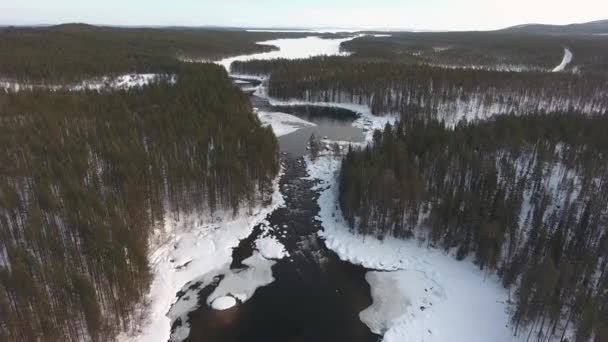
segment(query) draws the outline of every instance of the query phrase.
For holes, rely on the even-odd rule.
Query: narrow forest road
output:
[[[359,313],[371,304],[370,289],[365,279],[366,269],[340,260],[335,253],[326,248],[317,233],[321,226],[316,218],[319,212],[317,201],[319,194],[313,190],[315,182],[308,179],[303,158],[295,158],[283,153],[284,174],[280,181],[280,188],[287,205],[272,212],[268,218],[271,234],[285,246],[290,256],[279,261],[272,267],[275,283],[258,289],[249,301],[225,311],[217,311],[208,307],[204,301],[213,286],[202,289],[200,293],[200,307],[189,315],[191,330],[187,341],[225,342],[242,341],[354,341],[378,341],[380,337],[371,333],[359,318]],[[242,268],[241,262],[254,252],[255,241],[265,230],[264,225],[257,225],[250,236],[243,240],[233,253],[232,269]]]

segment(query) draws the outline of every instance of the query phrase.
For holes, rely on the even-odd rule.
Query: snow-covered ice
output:
[[[281,100],[268,96],[265,87],[261,86],[256,93],[257,96],[267,99],[272,106],[295,106],[300,105],[311,106],[334,107],[349,110],[358,114],[359,115],[358,119],[353,122],[352,126],[360,128],[364,131],[365,137],[368,142],[372,140],[374,130],[384,128],[386,124],[394,125],[398,118],[397,116],[388,114],[383,116],[377,116],[372,113],[370,107],[367,105],[356,104],[352,103],[330,102],[322,102],[306,101],[295,99],[285,100]],[[347,142],[342,143],[356,145],[358,144]]]
[[[412,337],[423,336],[427,339],[432,334],[424,325],[419,322],[434,309],[433,305],[441,300],[444,296],[442,288],[431,280],[423,272],[404,270],[399,272],[371,271],[366,274],[366,280],[370,285],[373,304],[360,313],[360,319],[376,334],[383,335],[392,329],[394,325],[407,324],[406,330],[410,338],[404,341],[410,341]]]
[[[572,61],[573,55],[571,51],[567,48],[564,49],[564,54],[562,62],[558,66],[553,69],[553,72],[560,72],[564,70],[568,64]]]
[[[347,38],[335,39],[324,39],[314,36],[303,38],[297,38],[281,39],[259,42],[256,44],[275,46],[280,50],[248,55],[244,55],[226,58],[219,61],[217,63],[224,66],[230,73],[230,65],[235,61],[262,60],[279,59],[277,58],[290,59],[299,59],[308,58],[316,56],[328,55],[347,55],[350,53],[341,51],[340,46],[341,43],[355,38],[355,36]]]
[[[170,341],[181,341],[188,337],[191,328],[187,322],[189,313],[198,308],[198,293],[201,288],[217,283],[215,289],[206,299],[207,305],[216,310],[224,310],[237,304],[236,300],[244,302],[251,298],[257,289],[273,282],[272,267],[276,262],[265,258],[257,252],[242,262],[245,268],[239,269],[230,269],[230,263],[225,264],[219,269],[213,270],[186,283],[181,290],[183,294],[171,307],[167,315],[171,322],[181,320],[181,325],[175,328],[170,337]],[[228,305],[234,300],[234,304]]]
[[[207,298],[207,304],[210,305],[218,298],[230,295],[244,302],[251,298],[258,288],[272,283],[274,279],[271,268],[276,262],[267,259],[258,253],[253,253],[253,255],[242,262],[247,268],[243,269],[229,270],[216,288]]]
[[[226,310],[235,306],[236,306],[237,302],[235,298],[231,296],[227,296],[223,297],[220,297],[213,301],[212,305],[211,305],[214,310]]]
[[[261,121],[263,125],[269,125],[272,127],[273,131],[277,137],[289,134],[298,130],[305,127],[309,127],[316,126],[314,123],[301,119],[296,116],[284,113],[278,112],[274,112],[258,111],[257,114]]]
[[[266,236],[259,239],[255,241],[256,248],[263,257],[267,259],[281,259],[288,256],[284,246],[274,237],[270,236]]]

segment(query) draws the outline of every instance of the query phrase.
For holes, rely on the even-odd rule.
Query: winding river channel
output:
[[[263,86],[262,82],[250,79],[235,77],[235,82],[246,92],[251,92],[252,105],[257,111],[267,113],[271,120],[273,113],[281,113],[295,117],[307,123],[286,134],[279,135],[283,172],[278,185],[286,204],[270,213],[264,222],[255,227],[251,235],[244,239],[233,249],[231,270],[236,273],[248,267],[242,263],[255,253],[255,244],[262,234],[269,235],[283,245],[288,256],[277,261],[272,267],[273,283],[257,288],[254,295],[247,301],[225,310],[216,310],[207,304],[206,299],[218,285],[217,281],[197,288],[199,304],[198,308],[187,315],[187,322],[190,328],[186,341],[230,342],[239,341],[380,341],[380,336],[373,334],[360,320],[359,313],[371,305],[370,287],[365,279],[366,269],[340,260],[336,254],[327,248],[317,233],[322,227],[318,220],[319,208],[317,202],[319,194],[314,188],[315,181],[309,180],[303,156],[307,153],[308,141],[313,134],[328,145],[332,141],[361,143],[365,141],[364,131],[353,125],[359,114],[342,108],[306,105],[272,105],[267,98],[251,91]],[[330,41],[314,38],[308,38],[301,41],[320,45],[315,54],[340,54],[339,45],[344,39]],[[289,40],[287,55],[294,58],[310,56],[309,52],[303,56],[292,48],[297,46],[300,51],[310,51]],[[223,63],[227,68],[232,61],[256,58],[273,58],[273,53],[233,58]],[[173,322],[173,331],[185,323],[179,320]]]

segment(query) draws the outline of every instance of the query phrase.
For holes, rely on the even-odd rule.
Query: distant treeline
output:
[[[426,117],[432,117],[454,123],[463,118],[485,118],[495,114],[522,113],[542,111],[576,111],[586,113],[604,113],[608,108],[607,79],[599,75],[576,75],[565,73],[527,72],[508,72],[462,69],[449,69],[418,64],[406,64],[387,61],[371,61],[359,58],[329,57],[320,57],[306,60],[286,60],[235,62],[232,66],[233,72],[270,75],[268,94],[283,99],[294,98],[312,101],[350,102],[369,105],[375,115],[391,113],[406,116],[416,115]]]
[[[515,304],[512,319],[516,335],[526,327],[533,340],[546,341],[549,335],[563,338],[568,329],[575,331],[576,341],[608,341],[608,209],[608,116],[589,116],[563,113],[547,114],[536,113],[522,116],[510,115],[498,116],[485,121],[458,124],[453,130],[434,120],[410,119],[375,133],[373,144],[361,150],[351,150],[344,159],[340,174],[339,203],[345,218],[357,232],[379,236],[420,237],[420,241],[453,251],[461,259],[471,255],[479,268],[497,272],[506,288],[514,288]]]
[[[342,48],[349,51],[362,58],[459,67],[481,67],[495,69],[549,71],[561,63],[564,53],[564,48],[568,48],[574,53],[574,58],[566,70],[577,70],[583,73],[608,75],[608,38],[603,36],[583,35],[548,35],[529,33],[497,31],[487,32],[401,32],[391,33],[391,37],[374,37],[366,36],[342,43]]]
[[[178,69],[177,63],[179,59],[212,60],[227,56],[268,51],[274,47],[256,44],[256,42],[285,36],[296,37],[304,35],[297,33],[278,33],[248,32],[240,30],[219,30],[199,28],[134,28],[100,27],[81,24],[68,24],[49,27],[14,27],[0,28],[0,80],[6,79],[22,82],[51,82],[55,83],[79,81],[84,79],[121,73],[148,73],[157,72],[164,73],[173,72]]]
[[[0,94],[0,341],[59,341],[110,340],[133,319],[135,303],[141,302],[148,290],[151,279],[148,263],[149,241],[153,229],[170,216],[247,208],[269,199],[273,180],[278,171],[278,144],[270,128],[263,128],[251,109],[248,99],[231,81],[219,65],[202,64],[179,67],[176,84],[161,81],[144,87],[123,91],[101,91],[66,92],[28,91]]]

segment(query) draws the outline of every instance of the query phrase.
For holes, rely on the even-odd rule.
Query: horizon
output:
[[[555,24],[539,22],[535,22],[521,23],[494,29],[449,30],[421,29],[402,27],[350,27],[328,26],[234,26],[209,24],[193,25],[183,25],[177,24],[173,25],[167,24],[117,24],[97,23],[70,21],[56,23],[18,24],[5,24],[0,22],[0,27],[52,27],[66,25],[85,25],[97,27],[130,28],[202,28],[245,30],[255,32],[265,32],[274,30],[279,31],[321,31],[325,30],[339,32],[361,32],[365,31],[378,32],[455,32],[478,31],[495,31],[504,29],[534,25],[563,26],[585,24],[608,21],[608,19],[596,19],[594,20],[579,22],[571,22],[563,24]]]
[[[296,0],[286,4],[277,0],[266,0],[253,3],[243,0],[232,0],[219,3],[208,1],[179,0],[169,4],[159,0],[136,0],[125,3],[118,0],[108,0],[103,3],[93,2],[84,3],[76,0],[58,0],[50,4],[42,0],[5,0],[5,4],[0,4],[0,26],[51,26],[69,23],[84,23],[97,26],[138,27],[217,27],[221,28],[317,30],[326,29],[397,31],[487,31],[528,24],[561,25],[606,20],[596,13],[608,13],[608,5],[599,4],[594,0],[580,0],[575,8],[565,1],[540,0],[533,2],[522,0],[512,0],[507,6],[480,0],[461,0],[457,2],[446,0],[408,1],[390,0],[376,0],[372,6],[361,0],[338,0],[328,3],[318,0]]]

